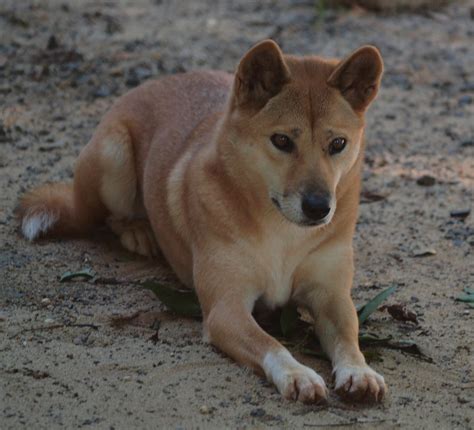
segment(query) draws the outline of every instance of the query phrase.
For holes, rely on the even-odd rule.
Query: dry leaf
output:
[[[400,304],[393,304],[391,305],[385,305],[380,308],[382,310],[387,310],[390,315],[395,319],[401,321],[409,321],[418,324],[418,322],[416,314],[408,309],[404,305]]]

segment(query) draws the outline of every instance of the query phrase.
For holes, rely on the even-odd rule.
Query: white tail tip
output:
[[[58,220],[58,215],[54,213],[50,212],[46,209],[38,211],[36,209],[34,213],[27,213],[23,218],[21,227],[23,235],[29,240],[31,241],[37,238],[42,234],[47,232]]]

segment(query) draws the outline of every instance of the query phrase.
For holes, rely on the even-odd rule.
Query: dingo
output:
[[[31,241],[41,236],[83,233],[106,220],[125,248],[149,257],[156,254],[158,246],[182,282],[196,290],[203,310],[205,334],[214,345],[242,364],[264,373],[285,397],[306,402],[322,402],[328,397],[325,382],[315,371],[299,363],[278,341],[263,331],[255,321],[251,313],[257,301],[273,308],[292,301],[308,309],[314,317],[316,334],[334,366],[335,389],[341,396],[355,400],[382,400],[386,389],[383,377],[367,366],[358,344],[358,321],[350,293],[353,275],[352,239],[357,217],[363,151],[364,112],[377,93],[383,69],[382,57],[374,47],[364,46],[342,61],[283,55],[277,44],[269,40],[257,44],[243,57],[234,76],[221,72],[203,71],[172,76],[146,83],[120,98],[102,120],[93,137],[79,155],[72,184],[51,184],[35,189],[22,197],[18,209],[23,235]]]

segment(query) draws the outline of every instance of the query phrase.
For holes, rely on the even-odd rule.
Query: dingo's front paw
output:
[[[382,400],[387,390],[383,377],[368,366],[344,366],[338,367],[334,370],[335,374],[335,390],[343,399],[366,402],[377,402]]]
[[[327,389],[324,381],[316,372],[309,368],[302,365],[298,368],[283,372],[275,383],[281,394],[287,399],[298,400],[307,403],[324,403],[327,398]]]
[[[307,403],[322,403],[326,402],[328,391],[324,380],[313,370],[299,363],[286,351],[281,351],[277,353],[268,353],[264,361],[264,369],[268,379],[275,384],[280,393],[287,399],[298,400]]]

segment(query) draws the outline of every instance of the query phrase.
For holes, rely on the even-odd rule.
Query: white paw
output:
[[[345,399],[349,400],[371,402],[377,402],[382,400],[387,390],[383,377],[365,364],[364,366],[342,366],[334,368],[335,378],[335,389],[338,394]]]
[[[276,353],[270,351],[265,357],[263,365],[265,373],[269,381],[273,382],[276,386],[279,392],[287,399],[298,400],[307,403],[321,403],[326,401],[328,392],[325,382],[315,371],[297,362],[288,351],[282,350]]]

